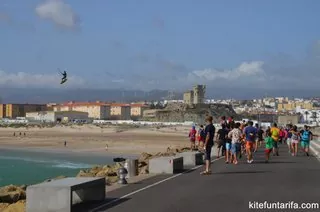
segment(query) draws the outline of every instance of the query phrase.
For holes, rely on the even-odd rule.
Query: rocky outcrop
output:
[[[9,203],[11,204],[17,202],[17,201],[26,199],[26,186],[19,186],[10,185],[0,188],[0,202],[3,203]]]
[[[84,170],[80,170],[77,176],[78,177],[105,177],[107,185],[113,184],[113,183],[117,182],[119,178],[118,177],[117,172],[119,168],[123,167],[123,162],[119,163],[116,163],[112,165],[99,166],[95,166],[90,169]]]
[[[26,210],[26,202],[25,200],[21,200],[15,203],[11,204],[3,203],[5,204],[7,204],[2,207],[0,202],[0,211],[3,212],[25,212]]]
[[[192,105],[188,105],[181,103],[172,103],[168,104],[166,108],[162,110],[158,110],[156,114],[156,121],[171,122],[181,122],[190,121],[198,123],[204,124],[206,116],[210,115],[213,116],[214,121],[219,121],[221,116],[232,116],[235,118],[239,117],[233,109],[231,105],[219,104],[204,104]]]

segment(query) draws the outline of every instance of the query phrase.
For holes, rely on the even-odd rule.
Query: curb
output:
[[[313,155],[320,161],[320,144],[314,143],[316,142],[311,142],[310,145],[310,149]]]

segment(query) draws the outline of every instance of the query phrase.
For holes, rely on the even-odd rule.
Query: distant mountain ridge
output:
[[[153,101],[168,99],[169,95],[174,99],[183,99],[183,92],[175,91],[172,96],[172,91],[156,89],[146,92],[139,90],[109,89],[47,89],[25,88],[0,88],[0,102],[7,103],[44,103],[53,102],[57,103],[69,101],[109,101],[122,102],[145,101]],[[269,90],[253,88],[234,88],[231,86],[227,86],[223,88],[210,85],[208,85],[206,89],[206,98],[213,99],[227,99],[231,98],[238,99],[245,99],[262,98],[266,96],[272,96],[302,97],[315,97],[319,94],[317,90],[282,89],[267,89]]]
[[[168,91],[164,90],[153,90],[148,92],[131,90],[109,89],[97,90],[99,89],[71,89],[67,90],[57,89],[33,89],[11,88],[9,89],[0,89],[0,100],[4,103],[44,103],[53,102],[57,103],[71,101],[110,101],[123,102],[160,100],[166,98],[168,95]],[[177,93],[176,95],[178,98],[182,98],[181,94]]]

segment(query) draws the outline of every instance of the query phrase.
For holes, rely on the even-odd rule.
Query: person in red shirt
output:
[[[198,148],[199,150],[203,150],[205,139],[205,134],[204,127],[205,126],[201,125],[197,133],[198,144]]]
[[[197,132],[194,125],[193,127],[192,125],[192,128],[189,133],[189,136],[191,144],[191,150],[194,150],[195,148],[195,144]]]

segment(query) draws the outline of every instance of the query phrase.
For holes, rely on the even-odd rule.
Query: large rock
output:
[[[145,162],[149,160],[152,156],[151,154],[144,152],[143,152],[139,158],[138,161],[141,162]]]
[[[139,169],[139,175],[142,174],[148,174],[149,173],[148,168],[148,166],[144,166],[140,168]]]
[[[77,175],[76,177],[95,177],[95,174],[94,174],[90,172],[88,172],[84,170],[80,170],[80,171]]]
[[[7,186],[0,188],[0,202],[5,203],[14,203],[20,200],[22,200],[26,199],[26,192],[23,187],[11,185]]]
[[[109,176],[111,177],[106,177],[106,183],[107,185],[111,185],[115,183],[119,180],[119,177],[117,176]]]
[[[0,203],[0,211],[4,211],[6,207],[7,208],[10,204],[8,203]]]
[[[120,167],[123,167],[123,163],[119,162],[121,163],[116,163],[110,166],[111,165],[106,165],[102,167],[103,166],[96,166],[90,169],[86,170],[80,170],[80,171],[77,176],[78,177],[115,177],[117,176],[117,172]]]
[[[24,200],[20,200],[22,201],[19,201],[16,203],[10,205],[3,210],[0,210],[0,211],[7,212],[25,212],[26,210],[26,201]]]
[[[103,167],[101,166],[96,166],[92,167],[89,171],[91,173],[95,175],[103,169]]]

